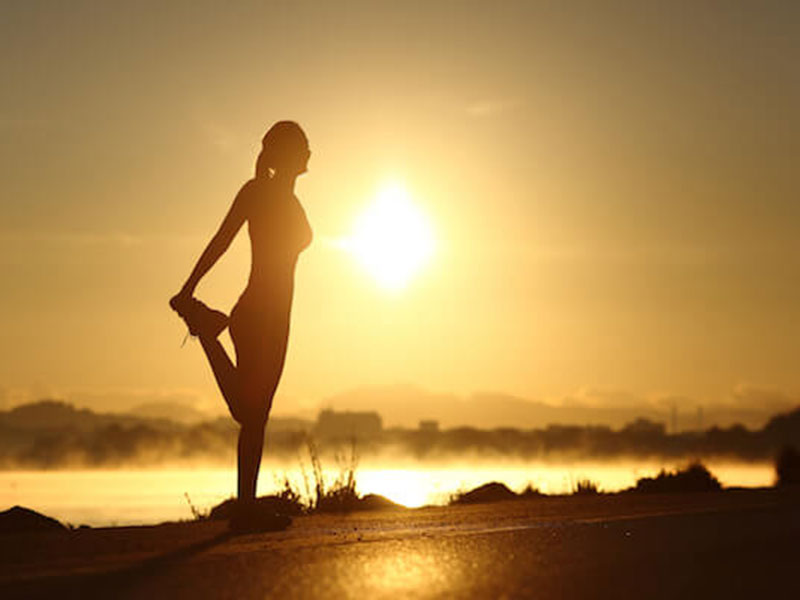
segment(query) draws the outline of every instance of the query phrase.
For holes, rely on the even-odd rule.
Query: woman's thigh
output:
[[[230,332],[236,353],[237,369],[241,391],[240,404],[242,417],[248,420],[266,420],[284,365],[288,333],[288,328],[281,322],[265,323],[261,319],[255,318],[247,319],[245,312],[236,311],[231,315]]]

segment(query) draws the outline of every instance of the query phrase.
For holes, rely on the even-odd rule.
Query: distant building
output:
[[[420,420],[419,423],[419,431],[423,433],[437,433],[439,430],[439,422],[435,420]]]
[[[642,436],[664,436],[666,433],[666,428],[664,424],[659,422],[655,422],[645,418],[639,418],[634,421],[626,425],[621,431],[621,433]]]
[[[268,432],[272,433],[283,432],[310,432],[314,426],[314,422],[303,419],[288,417],[271,417],[268,422],[267,427]]]
[[[338,412],[327,409],[319,413],[314,431],[319,438],[354,438],[359,439],[377,437],[383,430],[381,416],[376,412]]]

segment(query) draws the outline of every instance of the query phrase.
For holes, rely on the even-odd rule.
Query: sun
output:
[[[390,183],[380,189],[374,200],[356,220],[351,233],[343,242],[343,246],[355,257],[383,289],[395,291],[405,288],[413,276],[428,262],[434,251],[434,240],[429,220],[412,201],[406,189],[400,184]]]

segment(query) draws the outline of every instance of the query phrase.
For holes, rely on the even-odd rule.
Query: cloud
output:
[[[651,408],[653,403],[650,399],[628,392],[620,390],[604,389],[584,387],[573,393],[555,400],[555,404],[567,407],[578,407],[618,409],[623,408],[629,409],[634,408]]]
[[[770,387],[762,387],[749,384],[744,383],[736,385],[731,394],[731,399],[736,406],[751,409],[760,409],[769,412],[778,412],[788,410],[800,405],[800,394],[792,394]]]
[[[231,130],[217,123],[206,120],[199,123],[201,132],[211,146],[223,153],[229,153],[237,147],[237,141]]]
[[[465,109],[468,115],[476,118],[497,116],[496,115],[507,112],[516,108],[522,103],[515,99],[482,99],[468,104]]]
[[[630,266],[647,266],[660,265],[680,267],[714,266],[732,264],[740,264],[743,260],[770,257],[769,249],[761,248],[735,248],[730,246],[709,244],[695,244],[680,241],[674,242],[630,244],[624,245],[620,243],[552,245],[528,250],[530,258],[540,263],[603,264]],[[514,248],[504,248],[504,250],[519,251]]]
[[[19,130],[17,131],[45,130],[52,127],[54,123],[48,119],[0,116],[0,132]]]
[[[92,249],[115,248],[132,248],[147,244],[162,244],[181,245],[190,244],[194,246],[207,239],[207,233],[166,232],[157,234],[149,233],[145,235],[141,234],[122,231],[87,231],[81,232],[59,231],[0,231],[0,245],[6,245],[11,247],[12,252],[15,247],[60,248]]]
[[[220,152],[226,154],[230,153],[240,146],[240,140],[232,128],[222,123],[219,119],[209,116],[213,111],[203,106],[198,105],[191,109],[191,120],[206,143]]]
[[[672,410],[673,408],[684,411],[696,411],[700,405],[700,400],[683,395],[665,394],[655,396],[653,400],[654,404],[665,409]]]
[[[129,247],[141,244],[144,240],[139,236],[124,232],[40,232],[19,232],[0,232],[0,243],[41,243],[85,247],[106,246]]]

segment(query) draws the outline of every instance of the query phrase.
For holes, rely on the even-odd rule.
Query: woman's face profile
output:
[[[303,143],[288,150],[284,155],[284,164],[278,166],[293,174],[300,174],[305,173],[308,169],[308,164],[311,153],[307,143]]]
[[[301,170],[298,171],[298,175],[307,172],[308,168],[308,164],[311,154],[310,148],[306,145],[300,154],[300,160]]]

